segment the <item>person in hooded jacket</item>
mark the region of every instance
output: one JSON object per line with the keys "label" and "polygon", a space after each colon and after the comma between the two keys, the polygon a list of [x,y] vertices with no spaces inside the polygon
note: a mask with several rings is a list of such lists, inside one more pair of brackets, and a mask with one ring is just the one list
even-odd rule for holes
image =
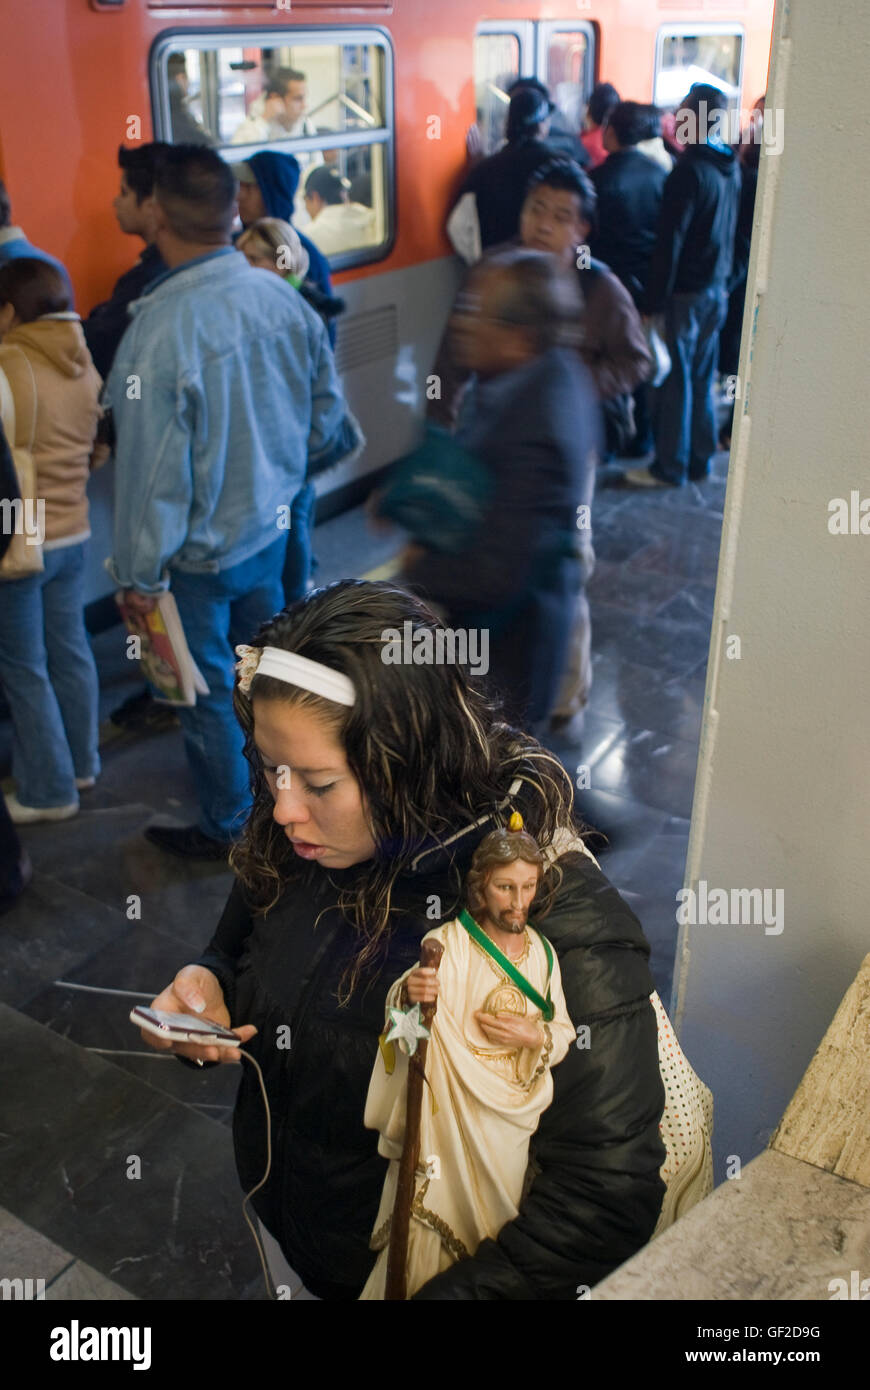
{"label": "person in hooded jacket", "polygon": [[[300,165],[294,155],[262,150],[245,161],[230,166],[239,183],[238,206],[240,219],[244,228],[264,217],[279,218],[293,225],[294,203],[300,180]],[[333,294],[328,262],[322,251],[304,234],[296,229],[301,242],[309,256],[308,277],[323,294],[329,297]],[[335,347],[335,325],[331,322],[328,327],[330,345]]]}
{"label": "person in hooded jacket", "polygon": [[[322,251],[307,237],[293,226],[294,202],[300,180],[300,164],[294,155],[263,150],[245,161],[231,166],[239,182],[238,209],[244,230],[266,217],[280,219],[292,226],[308,257],[306,281],[326,301],[334,301],[328,262]],[[314,484],[309,482],[302,487],[293,500],[283,576],[285,595],[296,597],[305,592],[311,571],[318,564],[311,548],[315,495]],[[334,350],[336,341],[335,315],[329,315],[325,320],[330,345]]]}
{"label": "person in hooded jacket", "polygon": [[[199,960],[182,968],[153,1005],[170,1013],[196,1013],[230,1026],[261,1067],[271,1112],[271,1168],[251,1204],[291,1268],[313,1295],[330,1300],[356,1300],[377,1258],[369,1243],[388,1165],[363,1117],[389,985],[419,960],[421,938],[457,912],[473,852],[482,838],[516,811],[559,871],[545,931],[559,959],[567,1009],[575,1026],[587,1025],[589,1046],[573,1046],[554,1074],[554,1096],[532,1141],[527,1185],[518,1215],[474,1253],[423,1285],[414,1300],[576,1300],[578,1285],[592,1286],[644,1245],[655,1228],[664,1195],[659,1124],[664,1106],[646,941],[639,924],[585,849],[574,818],[571,782],[554,756],[505,722],[486,690],[461,664],[382,660],[387,641],[406,632],[413,645],[433,643],[442,627],[427,606],[391,584],[347,580],[318,591],[264,625],[240,655],[234,705],[246,737],[254,800],[244,839],[232,857],[237,879],[212,940]],[[245,1192],[260,1182],[267,1168],[267,1127],[257,1073],[232,1049],[170,1043],[142,1033],[149,1046],[175,1052],[190,1065],[217,1063],[243,1065],[233,1128],[238,1173]]]}
{"label": "person in hooded jacket", "polygon": [[83,621],[84,550],[89,536],[87,486],[98,422],[101,381],[88,351],[78,315],[71,312],[69,290],[63,273],[43,259],[20,258],[0,267],[0,367],[6,376],[15,411],[15,443],[26,448],[32,440],[38,499],[44,502],[43,571],[0,582],[0,678],[11,710],[13,727],[13,772],[18,790],[6,795],[6,807],[15,823],[68,819],[79,810],[79,790],[92,786],[101,769],[98,751],[98,675]]}
{"label": "person in hooded jacket", "polygon": [[721,141],[722,97],[717,88],[697,83],[680,106],[676,128],[687,136],[687,147],[664,185],[657,238],[649,270],[644,308],[647,317],[664,312],[666,342],[673,366],[660,391],[656,430],[656,457],[648,469],[628,470],[624,480],[632,486],[679,486],[708,476],[717,441],[713,387],[721,330],[727,311],[741,183],[740,167],[733,150]]}

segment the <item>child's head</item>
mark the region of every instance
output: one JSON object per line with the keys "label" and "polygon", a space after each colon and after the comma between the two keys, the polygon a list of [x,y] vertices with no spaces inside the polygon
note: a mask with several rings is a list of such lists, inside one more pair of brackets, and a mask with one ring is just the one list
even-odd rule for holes
{"label": "child's head", "polygon": [[237,249],[242,251],[252,266],[270,270],[282,276],[289,274],[298,279],[304,279],[309,269],[309,256],[294,228],[286,221],[276,218],[262,218],[253,223],[243,231],[236,243]]}
{"label": "child's head", "polygon": [[21,256],[0,266],[0,337],[19,324],[29,323],[47,314],[66,312],[72,308],[68,282],[57,268],[41,258]]}

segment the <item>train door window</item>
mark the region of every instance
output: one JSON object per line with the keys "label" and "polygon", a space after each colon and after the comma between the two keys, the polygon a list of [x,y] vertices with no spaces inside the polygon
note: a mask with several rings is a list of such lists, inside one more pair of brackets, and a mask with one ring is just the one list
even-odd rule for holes
{"label": "train door window", "polygon": [[741,92],[744,34],[740,25],[711,26],[686,24],[662,26],[658,32],[653,97],[655,104],[663,110],[675,110],[694,83],[706,83],[722,91],[724,109],[737,109]]}
{"label": "train door window", "polygon": [[551,130],[574,135],[580,131],[586,103],[592,87],[594,56],[594,35],[591,25],[544,22],[539,25],[538,38],[537,73],[546,84],[557,109],[551,123]]}
{"label": "train door window", "polygon": [[228,162],[242,163],[262,149],[294,155],[302,170],[293,210],[293,223],[321,249],[336,270],[384,257],[392,241],[394,217],[392,52],[387,35],[378,29],[281,30],[172,33],[157,40],[151,52],[151,76],[155,137],[173,142],[200,142],[215,148]]}
{"label": "train door window", "polygon": [[532,24],[525,21],[509,25],[491,20],[478,25],[474,41],[474,73],[477,125],[480,132],[484,155],[489,155],[498,150],[504,140],[506,119],[509,102],[508,88],[517,77],[533,72],[532,41]]}

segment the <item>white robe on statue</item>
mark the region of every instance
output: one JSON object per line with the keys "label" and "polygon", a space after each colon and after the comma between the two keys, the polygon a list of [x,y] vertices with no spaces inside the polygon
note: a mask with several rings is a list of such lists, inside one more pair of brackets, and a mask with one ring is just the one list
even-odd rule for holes
{"label": "white robe on statue", "polygon": [[[542,1023],[541,1013],[471,937],[456,919],[427,934],[445,947],[439,970],[439,995],[427,1053],[421,1117],[421,1140],[408,1247],[407,1297],[454,1261],[472,1255],[482,1240],[492,1237],[518,1214],[528,1165],[529,1142],[554,1094],[550,1068],[563,1059],[577,1035],[567,1012],[555,950],[550,988],[555,1018],[545,1026],[546,1041],[541,1048],[506,1049],[489,1041],[473,1017],[476,1010],[509,1011]],[[370,1082],[365,1115],[365,1126],[380,1130],[379,1152],[391,1160],[371,1243],[381,1253],[360,1298],[370,1300],[384,1299],[390,1223],[404,1135],[408,1063],[405,1047],[390,1043],[383,1049],[396,1059],[391,1075],[380,1052]],[[546,992],[548,962],[540,935],[528,927],[528,954],[515,965],[542,997]],[[399,1007],[404,975],[390,990],[386,1007]]]}

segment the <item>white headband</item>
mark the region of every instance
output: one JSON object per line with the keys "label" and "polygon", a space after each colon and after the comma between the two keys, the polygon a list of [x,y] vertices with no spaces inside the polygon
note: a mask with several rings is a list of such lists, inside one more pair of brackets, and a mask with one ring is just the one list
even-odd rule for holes
{"label": "white headband", "polygon": [[350,679],[322,664],[288,651],[272,647],[259,648],[240,644],[234,649],[240,659],[235,668],[242,693],[249,696],[251,683],[255,674],[269,675],[343,705],[352,706],[356,700],[356,691]]}

